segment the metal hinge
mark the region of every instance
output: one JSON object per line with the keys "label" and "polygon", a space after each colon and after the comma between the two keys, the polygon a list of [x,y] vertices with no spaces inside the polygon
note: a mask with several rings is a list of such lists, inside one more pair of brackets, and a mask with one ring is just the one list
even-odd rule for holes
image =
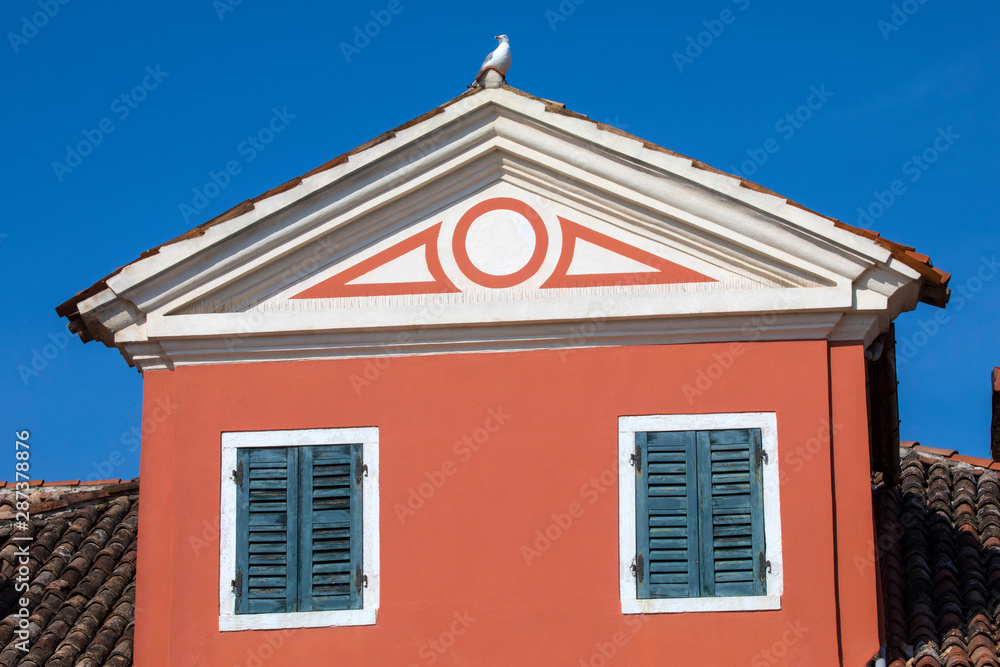
{"label": "metal hinge", "polygon": [[644,561],[641,554],[637,554],[630,568],[631,572],[638,582],[642,582],[644,574]]}
{"label": "metal hinge", "polygon": [[241,593],[242,589],[242,572],[239,570],[237,570],[236,578],[231,581],[232,590],[238,597]]}
{"label": "metal hinge", "polygon": [[762,463],[765,464],[769,462],[769,458],[767,452],[764,452],[760,438],[756,435],[753,436],[754,458],[756,467],[761,467]]}
{"label": "metal hinge", "polygon": [[367,576],[362,574],[361,566],[359,564],[356,568],[355,586],[357,594],[361,592],[362,587],[367,587]]}
{"label": "metal hinge", "polygon": [[765,583],[766,579],[766,574],[771,572],[771,562],[765,558],[765,554],[763,552],[759,552],[758,557],[758,563],[760,575],[760,581]]}
{"label": "metal hinge", "polygon": [[361,484],[363,477],[368,477],[368,467],[362,463],[361,455],[357,455],[355,465],[355,478],[357,484]]}
{"label": "metal hinge", "polygon": [[642,466],[642,451],[640,446],[636,445],[634,453],[630,455],[630,463],[636,468],[637,472],[641,472]]}
{"label": "metal hinge", "polygon": [[242,487],[244,476],[243,464],[242,460],[239,461],[236,469],[232,473],[232,477],[238,486]]}

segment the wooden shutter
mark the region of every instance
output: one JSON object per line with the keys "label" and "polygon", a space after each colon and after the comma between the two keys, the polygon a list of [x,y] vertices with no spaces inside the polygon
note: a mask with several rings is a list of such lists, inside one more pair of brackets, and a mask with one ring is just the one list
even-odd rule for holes
{"label": "wooden shutter", "polygon": [[698,504],[698,487],[695,472],[696,439],[694,433],[674,432],[636,433],[637,549],[637,598],[692,597],[700,595],[700,583],[697,510]]}
{"label": "wooden shutter", "polygon": [[698,432],[698,466],[701,513],[701,527],[702,595],[723,597],[734,596],[762,595],[766,592],[764,578],[759,568],[764,549],[762,474],[756,455],[761,445],[760,429]]}
{"label": "wooden shutter", "polygon": [[764,536],[762,476],[758,454],[761,450],[761,433],[759,429],[740,430],[636,433],[637,595],[638,599],[762,595],[766,593],[765,578],[760,569],[765,551]]}
{"label": "wooden shutter", "polygon": [[302,448],[300,461],[301,473],[300,500],[301,509],[299,562],[301,575],[298,581],[300,611],[344,609],[360,609],[362,605],[363,574],[362,569],[362,498],[361,487],[364,474],[361,444],[353,445],[321,446]]}
{"label": "wooden shutter", "polygon": [[236,613],[278,613],[294,610],[296,594],[294,583],[296,579],[294,548],[297,539],[296,528],[297,501],[296,448],[256,448],[238,450],[237,489],[237,546]]}

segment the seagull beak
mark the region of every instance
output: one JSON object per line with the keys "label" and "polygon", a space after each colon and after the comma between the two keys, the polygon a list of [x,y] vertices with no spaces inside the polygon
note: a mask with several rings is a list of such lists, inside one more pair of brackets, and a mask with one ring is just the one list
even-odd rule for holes
{"label": "seagull beak", "polygon": [[495,36],[494,39],[500,40],[500,37],[499,36]]}

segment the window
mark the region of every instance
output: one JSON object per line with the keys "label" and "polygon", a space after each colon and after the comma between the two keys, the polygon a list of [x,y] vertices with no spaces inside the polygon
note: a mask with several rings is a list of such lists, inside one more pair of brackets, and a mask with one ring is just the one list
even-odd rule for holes
{"label": "window", "polygon": [[378,605],[378,469],[377,432],[375,428],[225,433],[222,439],[222,497],[220,533],[220,630],[262,629],[374,624]]}
{"label": "window", "polygon": [[781,571],[775,414],[771,413],[621,417],[619,430],[621,534],[620,539],[621,596],[624,613],[751,610],[780,608]]}

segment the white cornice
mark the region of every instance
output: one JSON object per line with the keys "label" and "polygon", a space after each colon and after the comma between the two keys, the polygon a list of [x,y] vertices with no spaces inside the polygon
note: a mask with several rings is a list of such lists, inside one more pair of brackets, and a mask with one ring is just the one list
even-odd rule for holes
{"label": "white cornice", "polygon": [[585,321],[525,324],[416,327],[367,331],[322,331],[261,335],[231,335],[179,337],[163,340],[158,348],[146,343],[126,343],[122,345],[142,370],[161,370],[183,365],[409,356],[432,354],[534,350],[556,350],[568,356],[576,349],[608,346],[727,342],[747,342],[803,340],[822,340],[829,337],[842,317],[840,313],[827,313],[743,316],[612,320],[599,317]]}

